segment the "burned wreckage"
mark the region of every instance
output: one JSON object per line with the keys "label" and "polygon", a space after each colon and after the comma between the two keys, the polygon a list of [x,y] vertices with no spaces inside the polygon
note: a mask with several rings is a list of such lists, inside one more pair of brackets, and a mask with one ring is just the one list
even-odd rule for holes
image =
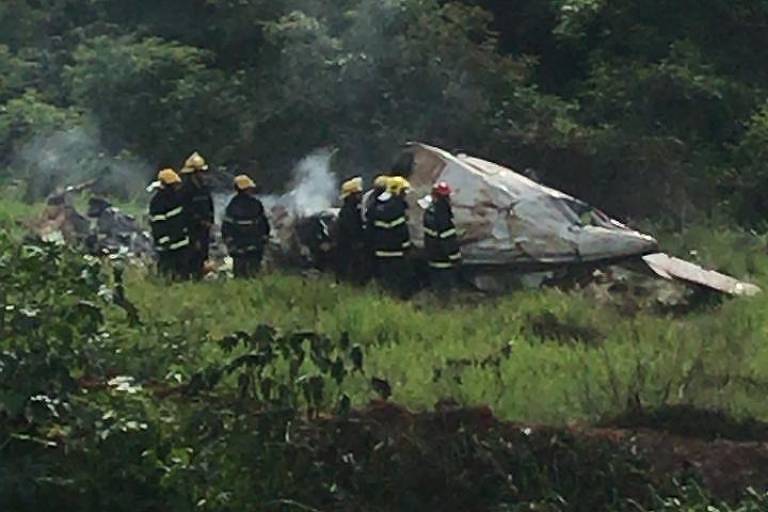
{"label": "burned wreckage", "polygon": [[[455,155],[441,149],[420,143],[409,143],[404,149],[410,171],[404,174],[411,184],[409,229],[415,250],[411,253],[417,264],[421,261],[424,242],[422,219],[425,201],[435,183],[445,181],[453,187],[452,205],[463,258],[463,278],[480,290],[504,292],[516,282],[535,284],[591,279],[598,269],[608,269],[607,275],[618,265],[642,271],[653,277],[732,295],[754,295],[761,290],[756,286],[660,252],[654,237],[630,228],[580,200],[548,187],[500,165],[464,154]],[[29,226],[40,240],[81,245],[95,255],[125,256],[136,261],[150,261],[155,257],[151,239],[143,223],[100,199],[92,198],[87,216],[79,214],[74,206],[73,196],[92,187],[93,181],[59,190],[50,196],[42,216]],[[308,201],[306,195],[316,194],[316,187],[312,184],[297,198],[295,192],[278,198],[263,198],[272,227],[272,237],[266,251],[267,264],[271,266],[329,268],[333,266],[335,227],[338,209],[328,208],[309,214],[296,206]],[[218,228],[214,227],[211,254],[216,271],[211,277],[228,272],[232,262],[226,256]],[[227,194],[218,194],[218,211],[226,204]]]}
{"label": "burned wreckage", "polygon": [[85,215],[78,212],[74,199],[76,195],[91,188],[98,180],[93,180],[57,190],[47,197],[45,206],[39,218],[28,224],[36,238],[43,242],[58,243],[80,246],[93,256],[128,257],[137,261],[141,259],[150,259],[154,257],[153,243],[148,233],[134,216],[125,213],[102,197],[92,196],[88,202],[87,211]]}
{"label": "burned wreckage", "polygon": [[[425,204],[422,199],[428,196],[435,182],[444,181],[453,187],[452,204],[461,245],[465,278],[482,290],[505,290],[511,275],[540,276],[539,280],[576,274],[589,275],[597,268],[615,264],[638,264],[656,277],[707,288],[731,295],[752,295],[760,291],[759,287],[659,252],[658,241],[651,236],[632,229],[580,200],[543,185],[498,164],[463,154],[455,155],[441,149],[420,143],[409,143],[403,151],[412,163],[406,177],[414,188],[408,199],[410,210],[409,226],[414,247],[414,258],[419,259],[424,240],[421,213]],[[330,209],[295,222],[299,229],[298,244],[303,252],[310,255],[318,267],[324,267],[333,248],[333,224],[337,210]]]}

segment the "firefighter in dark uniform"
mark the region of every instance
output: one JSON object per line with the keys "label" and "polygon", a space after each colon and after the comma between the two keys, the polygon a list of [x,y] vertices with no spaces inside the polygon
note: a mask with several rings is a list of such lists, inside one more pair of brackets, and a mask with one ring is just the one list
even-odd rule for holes
{"label": "firefighter in dark uniform", "polygon": [[389,178],[387,191],[379,196],[371,217],[373,224],[373,240],[378,277],[384,287],[393,291],[403,298],[407,298],[412,292],[411,274],[409,264],[406,257],[411,247],[410,233],[408,225],[407,208],[405,197],[410,188],[410,184],[405,178],[397,176]]}
{"label": "firefighter in dark uniform", "polygon": [[341,198],[343,202],[336,225],[336,272],[337,282],[346,281],[361,284],[365,282],[368,272],[365,236],[361,207],[363,188],[363,180],[359,176],[342,183],[341,192]]}
{"label": "firefighter in dark uniform", "polygon": [[232,199],[226,209],[222,224],[222,236],[234,263],[234,274],[236,278],[252,278],[259,272],[264,254],[264,249],[270,234],[270,226],[261,201],[255,197],[256,186],[252,179],[245,175],[239,175],[234,180],[236,194]]}
{"label": "firefighter in dark uniform", "polygon": [[190,240],[188,233],[188,225],[185,218],[184,203],[181,191],[182,181],[178,174],[171,169],[164,169],[158,173],[157,191],[150,201],[149,212],[151,230],[158,258],[158,270],[161,275],[173,279],[182,279],[188,277],[187,260],[189,256]]}
{"label": "firefighter in dark uniform", "polygon": [[440,291],[445,291],[454,287],[457,281],[458,270],[461,264],[461,254],[450,201],[452,191],[449,185],[443,181],[432,187],[431,202],[425,211],[423,220],[425,251],[430,271],[430,283],[432,287]]}
{"label": "firefighter in dark uniform", "polygon": [[183,180],[183,193],[185,205],[185,214],[188,224],[191,243],[190,263],[190,272],[193,277],[202,278],[205,272],[205,265],[209,257],[210,235],[214,220],[214,206],[211,193],[204,175],[209,168],[202,156],[195,151],[186,161],[181,173]]}

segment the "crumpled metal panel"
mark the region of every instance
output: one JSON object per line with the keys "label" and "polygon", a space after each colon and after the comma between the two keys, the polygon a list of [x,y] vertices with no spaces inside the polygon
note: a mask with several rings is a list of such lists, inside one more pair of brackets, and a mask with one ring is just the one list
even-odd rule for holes
{"label": "crumpled metal panel", "polygon": [[455,190],[452,200],[456,226],[460,233],[463,257],[466,264],[505,265],[515,263],[564,263],[597,261],[646,254],[655,250],[658,244],[654,238],[631,229],[597,211],[580,201],[559,191],[542,185],[505,167],[481,159],[463,155],[455,156],[441,149],[413,142],[409,147],[414,156],[414,165],[410,180],[414,190],[409,199],[411,206],[410,227],[414,244],[423,246],[423,235],[418,200],[429,193],[433,184],[438,181],[446,181]]}

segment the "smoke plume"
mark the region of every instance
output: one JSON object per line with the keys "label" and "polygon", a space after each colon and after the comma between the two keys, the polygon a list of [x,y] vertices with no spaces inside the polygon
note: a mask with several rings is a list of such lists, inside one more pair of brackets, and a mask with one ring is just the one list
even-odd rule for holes
{"label": "smoke plume", "polygon": [[[331,171],[331,160],[336,151],[323,148],[314,151],[300,161],[293,169],[290,190],[282,195],[264,195],[260,197],[268,214],[275,209],[280,209],[292,218],[306,217],[332,207],[338,197],[338,184],[337,180]],[[216,222],[220,224],[225,209],[233,194],[215,193],[213,197],[216,216]]]}
{"label": "smoke plume", "polygon": [[26,182],[28,200],[41,199],[57,189],[95,179],[99,179],[94,187],[95,191],[126,199],[137,197],[144,188],[147,177],[153,172],[149,165],[130,155],[112,155],[104,149],[99,141],[98,129],[78,127],[66,130],[34,137],[21,148],[14,157],[12,167],[20,170]]}
{"label": "smoke plume", "polygon": [[296,216],[303,217],[317,213],[332,206],[337,196],[337,181],[331,172],[330,165],[334,152],[328,148],[315,151],[300,161],[293,171],[293,185],[291,191],[284,195],[280,202]]}

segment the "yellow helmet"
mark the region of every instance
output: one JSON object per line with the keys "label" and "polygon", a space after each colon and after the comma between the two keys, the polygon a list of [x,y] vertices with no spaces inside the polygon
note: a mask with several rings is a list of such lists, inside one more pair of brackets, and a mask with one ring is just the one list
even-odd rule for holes
{"label": "yellow helmet", "polygon": [[360,193],[363,191],[363,181],[361,177],[355,177],[343,183],[341,189],[341,199],[345,199],[353,194]]}
{"label": "yellow helmet", "polygon": [[374,187],[377,188],[383,189],[387,189],[388,187],[389,176],[384,175],[380,175],[375,178],[375,179],[373,183]]}
{"label": "yellow helmet", "polygon": [[404,192],[407,192],[411,187],[409,182],[404,178],[399,176],[395,176],[388,179],[388,192],[394,195],[400,195]]}
{"label": "yellow helmet", "polygon": [[238,175],[234,180],[235,188],[240,191],[244,191],[250,189],[256,188],[256,184],[249,176],[245,175]]}
{"label": "yellow helmet", "polygon": [[157,176],[158,181],[163,185],[172,185],[177,183],[181,183],[181,179],[177,173],[172,169],[168,168],[160,171]]}
{"label": "yellow helmet", "polygon": [[181,174],[188,174],[193,173],[199,171],[204,171],[208,170],[208,166],[205,160],[198,152],[194,152],[185,162],[184,166],[181,170]]}

